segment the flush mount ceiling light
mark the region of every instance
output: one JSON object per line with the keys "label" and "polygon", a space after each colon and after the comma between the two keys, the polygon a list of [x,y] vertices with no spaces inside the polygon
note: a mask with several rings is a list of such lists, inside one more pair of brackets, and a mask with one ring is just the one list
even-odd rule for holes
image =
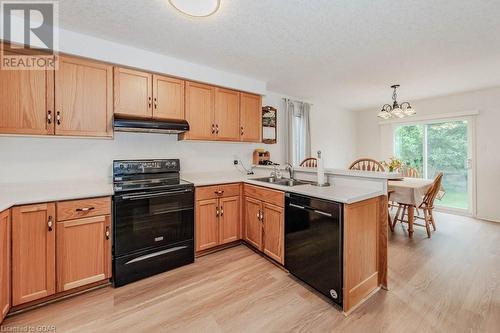
{"label": "flush mount ceiling light", "polygon": [[171,5],[178,10],[183,13],[190,16],[197,17],[204,17],[209,16],[215,13],[220,7],[220,0],[168,0]]}
{"label": "flush mount ceiling light", "polygon": [[415,109],[412,108],[409,102],[403,102],[402,104],[398,104],[397,99],[397,89],[401,86],[397,84],[390,87],[393,89],[393,95],[392,97],[393,101],[393,105],[387,104],[384,105],[381,110],[378,114],[378,117],[383,119],[398,118],[406,118],[404,117],[415,115],[416,113]]}

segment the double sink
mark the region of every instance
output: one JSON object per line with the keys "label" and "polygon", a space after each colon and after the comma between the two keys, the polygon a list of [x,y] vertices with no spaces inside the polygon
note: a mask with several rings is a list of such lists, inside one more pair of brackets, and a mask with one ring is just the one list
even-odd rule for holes
{"label": "double sink", "polygon": [[293,186],[302,185],[313,184],[313,182],[287,178],[266,177],[262,177],[264,178],[257,178],[251,179],[251,180],[269,183],[279,185],[292,187]]}

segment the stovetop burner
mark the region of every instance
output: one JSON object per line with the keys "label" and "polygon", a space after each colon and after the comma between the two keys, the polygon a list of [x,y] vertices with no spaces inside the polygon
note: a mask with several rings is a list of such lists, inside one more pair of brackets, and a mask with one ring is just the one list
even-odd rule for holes
{"label": "stovetop burner", "polygon": [[113,183],[115,192],[152,190],[163,189],[174,187],[179,188],[179,187],[192,186],[192,184],[180,179],[180,163],[178,159],[156,159],[154,160],[118,160],[113,162]]}

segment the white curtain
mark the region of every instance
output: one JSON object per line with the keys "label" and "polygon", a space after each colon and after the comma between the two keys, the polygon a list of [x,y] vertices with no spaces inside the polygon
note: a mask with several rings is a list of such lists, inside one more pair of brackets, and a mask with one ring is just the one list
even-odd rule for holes
{"label": "white curtain", "polygon": [[285,124],[286,138],[285,149],[286,161],[294,166],[298,166],[302,160],[311,156],[311,144],[310,121],[310,104],[303,102],[297,102],[287,99],[285,102]]}
{"label": "white curtain", "polygon": [[294,123],[294,111],[295,107],[294,102],[288,99],[285,99],[285,133],[286,137],[285,144],[285,161],[293,165],[294,147],[293,133]]}

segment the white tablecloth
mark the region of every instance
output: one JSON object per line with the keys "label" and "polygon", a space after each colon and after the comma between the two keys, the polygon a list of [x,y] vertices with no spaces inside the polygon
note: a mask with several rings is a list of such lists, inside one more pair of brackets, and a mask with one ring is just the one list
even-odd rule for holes
{"label": "white tablecloth", "polygon": [[433,182],[433,180],[431,180],[420,178],[404,178],[401,180],[390,180],[388,183],[388,190],[394,190],[394,192],[390,194],[389,200],[395,202],[411,205],[418,207],[422,202],[423,197]]}

